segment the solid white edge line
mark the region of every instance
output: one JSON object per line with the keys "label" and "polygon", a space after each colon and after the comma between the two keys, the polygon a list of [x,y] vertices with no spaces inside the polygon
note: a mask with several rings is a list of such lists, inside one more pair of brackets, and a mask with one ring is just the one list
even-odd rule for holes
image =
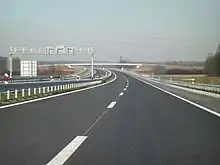
{"label": "solid white edge line", "polygon": [[123,95],[123,92],[122,92],[118,95],[121,96]]}
{"label": "solid white edge line", "polygon": [[45,165],[63,165],[68,159],[77,149],[82,143],[86,140],[87,136],[78,136],[75,138],[64,148],[50,161]]}
{"label": "solid white edge line", "polygon": [[115,101],[111,102],[107,107],[108,108],[113,108],[117,102]]}
{"label": "solid white edge line", "polygon": [[220,113],[214,111],[208,108],[198,104],[182,97],[175,94],[171,92],[165,90],[150,83],[143,80],[138,77],[134,76],[130,74],[130,76],[131,76],[136,79],[155,88],[164,92],[179,99],[188,103],[199,108],[208,112],[219,117],[220,117]]}
{"label": "solid white edge line", "polygon": [[0,109],[3,109],[15,106],[26,104],[35,102],[43,100],[50,99],[56,97],[62,96],[74,93],[83,91],[95,88],[109,84],[115,81],[117,77],[117,75],[113,72],[112,72],[115,76],[116,77],[112,80],[108,82],[101,84],[89,87],[82,89],[80,89],[68,92],[57,94],[50,96],[48,96],[44,97],[31,100],[20,102],[12,104],[4,105],[5,106],[0,106]]}
{"label": "solid white edge line", "polygon": [[204,95],[206,96],[210,96],[216,98],[220,98],[220,94],[217,94],[208,92],[195,89],[188,88],[175,85],[163,83],[164,82],[160,82],[153,80],[149,79],[148,81],[154,82],[155,83],[164,85],[174,88],[179,89],[193,93]]}
{"label": "solid white edge line", "polygon": [[127,77],[123,74],[122,75],[126,80],[126,89],[129,85],[129,81]]}

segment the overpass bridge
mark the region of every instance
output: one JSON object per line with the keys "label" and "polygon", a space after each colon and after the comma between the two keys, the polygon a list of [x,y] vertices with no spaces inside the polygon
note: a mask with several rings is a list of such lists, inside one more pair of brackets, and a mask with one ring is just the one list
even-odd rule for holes
{"label": "overpass bridge", "polygon": [[[119,66],[123,67],[128,66],[136,66],[136,68],[139,68],[141,66],[146,66],[151,67],[159,65],[164,67],[168,69],[177,68],[186,69],[190,69],[194,68],[198,69],[202,69],[205,67],[192,66],[188,66],[176,65],[168,64],[148,63],[125,63],[109,62],[94,62],[93,66]],[[92,64],[88,62],[84,62],[86,63],[66,63],[60,64],[62,63],[52,64],[42,64],[39,66],[49,66],[54,65],[58,66],[60,65],[64,66],[62,65],[71,66],[91,66]]]}
{"label": "overpass bridge", "polygon": [[[106,63],[97,63],[97,62],[92,65],[97,66],[140,66],[144,64],[138,63],[110,63],[112,62]],[[44,64],[40,66],[47,66],[56,65],[56,66],[60,65],[64,65],[77,66],[91,66],[91,63],[70,63],[66,64]]]}

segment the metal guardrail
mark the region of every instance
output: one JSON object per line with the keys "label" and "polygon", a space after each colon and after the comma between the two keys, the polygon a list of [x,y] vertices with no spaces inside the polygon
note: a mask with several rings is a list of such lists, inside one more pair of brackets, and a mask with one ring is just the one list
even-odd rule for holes
{"label": "metal guardrail", "polygon": [[95,81],[79,83],[71,83],[63,85],[45,86],[46,87],[31,88],[18,90],[16,89],[13,91],[8,90],[4,92],[0,92],[0,102],[8,101],[12,99],[17,100],[17,99],[21,99],[27,97],[31,97],[38,96],[42,94],[47,94],[65,91],[76,89],[92,85],[94,85],[102,83],[102,80],[95,80]]}
{"label": "metal guardrail", "polygon": [[158,81],[165,83],[174,85],[183,87],[188,88],[204,91],[214,93],[220,94],[220,85],[207,84],[195,83],[184,82],[182,81],[166,80],[162,79],[148,76],[149,77],[144,77],[147,78]]}
{"label": "metal guardrail", "polygon": [[111,77],[112,74],[109,70],[107,76],[105,76],[97,78],[91,79],[91,78],[79,80],[72,79],[68,79],[57,81],[59,80],[49,81],[41,81],[36,83],[36,82],[17,83],[1,84],[0,85],[0,92],[4,92],[8,90],[12,90],[19,89],[17,90],[24,89],[32,88],[37,87],[35,88],[39,87],[55,85],[63,85],[71,83],[79,84],[82,83],[89,83],[95,81],[105,81],[106,78]]}
{"label": "metal guardrail", "polygon": [[179,81],[167,80],[160,79],[160,77],[154,77],[156,76],[152,77],[152,76],[141,75],[138,73],[127,71],[123,71],[129,74],[131,74],[142,78],[147,80],[147,79],[156,81],[161,82],[165,84],[169,84],[183,87],[197,90],[202,91],[218,94],[220,94],[220,86],[218,85],[207,84],[193,83],[195,84],[191,83],[183,82]]}
{"label": "metal guardrail", "polygon": [[[11,84],[21,83],[25,83],[34,82],[32,83],[40,82],[51,81],[51,78],[49,77],[47,78],[37,78],[33,79],[35,78],[26,79],[22,79],[18,80],[19,79],[9,80],[8,83]],[[69,80],[77,77],[75,76],[62,76],[59,78],[55,78],[57,81],[62,80]],[[5,84],[5,81],[0,81],[0,84]],[[82,76],[83,78],[87,76],[89,77],[87,74],[86,76]],[[57,77],[56,75],[55,77]]]}
{"label": "metal guardrail", "polygon": [[0,92],[0,104],[2,105],[13,103],[18,101],[22,101],[35,98],[47,96],[53,94],[65,92],[86,87],[93,85],[99,84],[107,81],[111,79],[113,75],[109,70],[107,75],[103,77],[98,79],[94,79],[89,81],[79,82],[70,82],[66,84],[59,84],[55,85],[53,84],[51,85],[38,87],[28,88],[9,90],[4,91]]}

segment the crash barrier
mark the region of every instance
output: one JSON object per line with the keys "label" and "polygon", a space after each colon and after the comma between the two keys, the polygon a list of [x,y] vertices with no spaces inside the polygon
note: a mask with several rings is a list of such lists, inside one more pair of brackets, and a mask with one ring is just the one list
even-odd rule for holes
{"label": "crash barrier", "polygon": [[0,102],[2,102],[12,100],[18,100],[18,101],[28,97],[31,98],[33,97],[42,95],[43,97],[44,95],[46,96],[50,94],[52,94],[64,92],[76,89],[78,89],[94,85],[102,83],[102,80],[97,80],[95,81],[79,83],[73,83],[62,85],[48,86],[35,88],[31,88],[18,90],[16,89],[12,91],[8,90],[3,92],[0,92]]}
{"label": "crash barrier", "polygon": [[220,85],[204,84],[197,83],[191,82],[192,83],[181,81],[175,81],[171,79],[170,80],[166,80],[160,79],[158,76],[157,78],[148,76],[144,76],[144,78],[153,79],[151,80],[158,81],[168,84],[179,86],[187,88],[199,90],[207,92],[216,93],[216,94],[220,94]]}
{"label": "crash barrier", "polygon": [[112,74],[111,73],[108,77],[104,77],[100,79],[94,79],[93,81],[79,82],[71,82],[64,84],[58,85],[51,85],[40,87],[35,87],[31,88],[23,89],[8,90],[0,92],[0,105],[3,105],[21,101],[28,100],[41,97],[47,96],[60,93],[71,91],[87,87],[104,83],[112,79],[113,79],[114,75]]}

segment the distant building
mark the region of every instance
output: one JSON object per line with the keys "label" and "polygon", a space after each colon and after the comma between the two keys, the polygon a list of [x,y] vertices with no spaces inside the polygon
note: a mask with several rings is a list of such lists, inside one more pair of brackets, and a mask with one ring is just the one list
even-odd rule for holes
{"label": "distant building", "polygon": [[120,61],[119,62],[121,63],[123,59],[121,55],[120,57]]}

